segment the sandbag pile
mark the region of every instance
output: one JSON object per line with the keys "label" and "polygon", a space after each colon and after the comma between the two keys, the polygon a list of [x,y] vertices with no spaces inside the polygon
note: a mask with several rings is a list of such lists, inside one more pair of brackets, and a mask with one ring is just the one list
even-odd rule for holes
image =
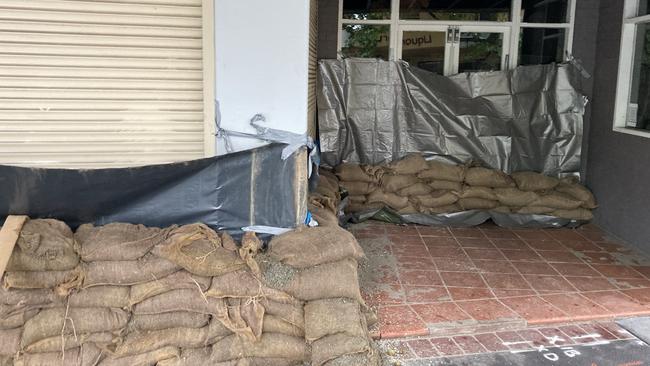
{"label": "sandbag pile", "polygon": [[341,188],[348,192],[350,204],[347,208],[348,213],[367,211],[388,207],[400,214],[439,214],[473,210],[484,210],[505,213],[546,215],[575,220],[589,220],[593,218],[591,210],[597,207],[593,194],[573,178],[558,179],[533,172],[519,172],[508,175],[501,171],[477,166],[448,164],[436,161],[428,161],[418,154],[413,154],[385,166],[367,166],[347,163],[337,166],[335,170]]}
{"label": "sandbag pile", "polygon": [[[351,307],[362,309],[355,262],[363,253],[352,236],[343,230],[315,233],[326,228],[298,230],[275,239],[275,248],[267,253],[261,252],[262,244],[253,233],[246,233],[239,246],[227,233],[217,233],[201,223],[161,229],[128,224],[111,224],[104,226],[82,225],[74,234],[64,223],[49,219],[28,220],[24,225],[2,281],[0,292],[0,365],[199,365],[203,364],[241,366],[264,365],[337,365],[341,355],[369,358],[372,353],[364,322],[350,334],[356,336],[357,347],[351,346],[344,330],[334,325],[339,317],[350,317]],[[319,300],[335,299],[324,303],[318,308]],[[357,365],[377,365],[368,361]]]}
{"label": "sandbag pile", "polygon": [[308,208],[314,218],[320,226],[338,226],[338,209],[341,199],[339,188],[339,181],[335,174],[326,169],[321,167],[319,170],[319,179],[315,190],[310,192]]}

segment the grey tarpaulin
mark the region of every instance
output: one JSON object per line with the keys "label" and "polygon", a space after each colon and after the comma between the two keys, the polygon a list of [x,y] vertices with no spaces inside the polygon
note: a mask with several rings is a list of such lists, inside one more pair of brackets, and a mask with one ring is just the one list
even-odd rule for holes
{"label": "grey tarpaulin", "polygon": [[369,59],[320,60],[319,69],[318,114],[320,142],[323,164],[333,166],[345,161],[366,164],[380,164],[400,158],[411,152],[422,152],[428,157],[460,163],[472,160],[489,167],[506,171],[532,170],[551,175],[579,174],[585,98],[579,92],[580,74],[571,64],[522,66],[509,71],[466,73],[447,77],[434,74],[400,62]]}
{"label": "grey tarpaulin", "polygon": [[385,207],[384,208],[355,213],[343,218],[343,222],[351,221],[354,222],[361,222],[370,219],[376,219],[397,224],[415,224],[431,226],[441,226],[468,227],[480,225],[490,219],[498,226],[512,228],[547,228],[576,227],[586,223],[581,221],[565,219],[551,216],[544,215],[503,213],[492,211],[471,210],[446,214],[429,215],[427,214],[400,214],[389,208]]}
{"label": "grey tarpaulin", "polygon": [[275,227],[293,227],[304,222],[306,217],[307,153],[305,148],[285,160],[281,159],[285,144],[272,144],[258,148],[226,155],[178,163],[130,168],[83,170],[22,168],[11,166],[0,166],[0,216],[4,217],[9,214],[24,214],[34,218],[50,217],[64,220],[74,228],[85,221],[102,225],[112,222],[126,222],[157,226],[202,222],[217,230],[227,230],[236,234],[244,226],[259,225]]}

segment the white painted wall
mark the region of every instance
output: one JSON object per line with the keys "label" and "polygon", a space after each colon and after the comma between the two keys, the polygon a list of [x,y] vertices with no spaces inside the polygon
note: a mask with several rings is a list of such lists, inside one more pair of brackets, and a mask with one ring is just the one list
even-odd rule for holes
{"label": "white painted wall", "polygon": [[[265,115],[268,127],[304,134],[307,130],[309,13],[309,0],[286,0],[280,1],[258,0],[239,1],[235,0],[215,0],[216,95],[221,116],[221,128],[253,134],[254,130],[249,124],[251,117],[258,113]],[[233,144],[237,151],[258,146],[263,143],[256,140],[240,138],[232,138]],[[218,155],[225,153],[223,141],[217,140]]]}

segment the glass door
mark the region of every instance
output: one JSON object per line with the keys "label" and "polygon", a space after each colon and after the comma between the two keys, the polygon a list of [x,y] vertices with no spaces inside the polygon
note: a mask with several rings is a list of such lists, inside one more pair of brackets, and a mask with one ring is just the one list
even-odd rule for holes
{"label": "glass door", "polygon": [[509,35],[509,28],[494,26],[454,26],[438,25],[434,26],[412,25],[404,25],[400,27],[397,55],[399,59],[406,61],[413,66],[443,75],[450,75],[464,72],[505,70],[508,63]]}
{"label": "glass door", "polygon": [[448,26],[402,26],[399,35],[397,52],[401,59],[416,67],[442,75],[448,75],[451,71],[451,45],[447,40]]}

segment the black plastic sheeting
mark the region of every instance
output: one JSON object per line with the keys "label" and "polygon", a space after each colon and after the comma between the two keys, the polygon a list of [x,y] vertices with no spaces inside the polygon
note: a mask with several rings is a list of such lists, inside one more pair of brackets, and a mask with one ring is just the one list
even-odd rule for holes
{"label": "black plastic sheeting", "polygon": [[204,223],[214,229],[238,233],[242,227],[253,225],[292,228],[304,221],[307,214],[306,205],[307,166],[305,148],[283,160],[281,156],[285,144],[272,144],[258,148],[226,155],[178,163],[127,168],[84,170],[28,168],[0,165],[0,216],[4,219],[8,215],[27,215],[33,218],[55,218],[64,221],[73,228],[88,222],[102,225],[114,222],[127,222],[159,227],[200,222]]}

